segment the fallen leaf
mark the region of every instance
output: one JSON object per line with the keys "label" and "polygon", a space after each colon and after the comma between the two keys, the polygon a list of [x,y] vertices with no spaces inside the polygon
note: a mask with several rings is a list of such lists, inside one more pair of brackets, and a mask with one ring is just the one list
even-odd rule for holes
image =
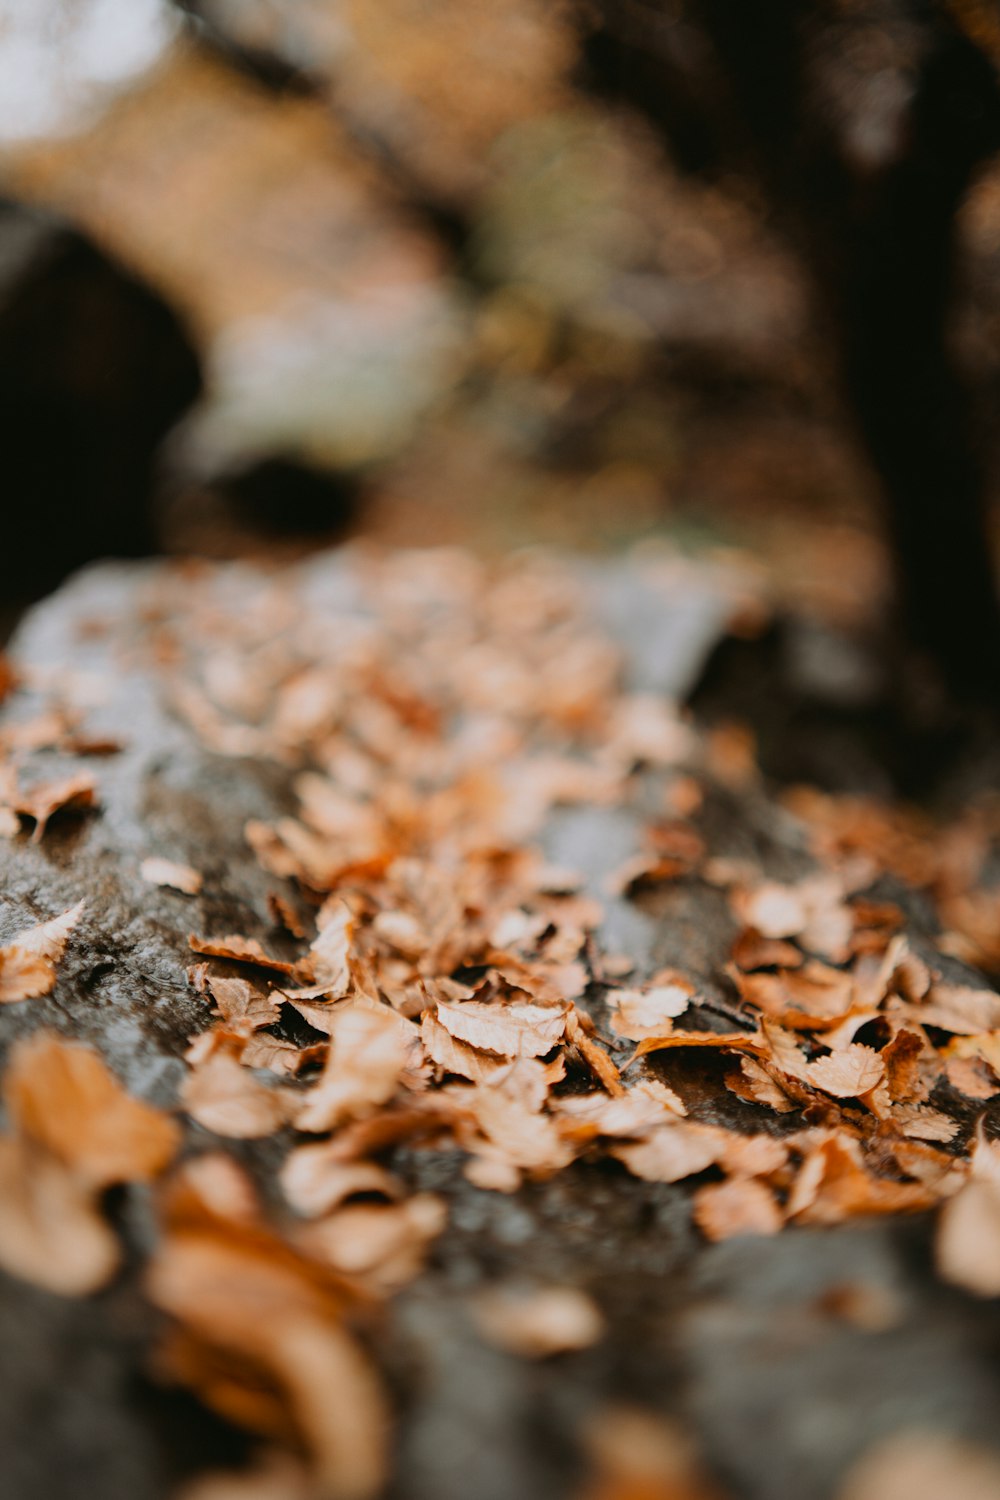
{"label": "fallen leaf", "polygon": [[470,1304],[473,1319],[482,1337],[496,1346],[524,1358],[539,1359],[590,1347],[604,1335],[604,1320],[594,1301],[580,1290],[568,1287],[521,1288],[514,1286],[498,1286],[476,1295]]}
{"label": "fallen leaf", "polygon": [[34,842],[40,842],[51,819],[60,811],[82,811],[93,807],[96,802],[97,782],[88,772],[80,772],[59,781],[40,784],[25,792],[20,792],[12,804],[16,812],[35,821],[35,826],[32,836]]}
{"label": "fallen leaf", "polygon": [[695,1223],[708,1240],[717,1241],[743,1235],[770,1235],[778,1232],[782,1225],[782,1215],[772,1191],[759,1181],[749,1178],[703,1185],[694,1195],[692,1210]]}
{"label": "fallen leaf", "polygon": [[140,874],[142,879],[151,885],[171,888],[192,896],[196,895],[202,890],[203,878],[198,871],[189,866],[157,857],[151,857],[144,860],[140,866]]}
{"label": "fallen leaf", "polygon": [[438,1020],[452,1036],[475,1047],[509,1058],[537,1058],[550,1051],[562,1038],[566,1030],[567,1007],[556,1007],[528,1002],[489,1003],[471,1000],[457,1003],[439,1003],[436,1014]]}
{"label": "fallen leaf", "polygon": [[63,955],[69,936],[83,913],[84,905],[82,901],[59,916],[27,930],[0,949],[0,1004],[41,997],[51,992],[56,980],[56,965]]}
{"label": "fallen leaf", "polygon": [[348,1276],[361,1280],[366,1287],[381,1295],[393,1294],[422,1271],[429,1246],[442,1232],[447,1222],[447,1207],[442,1199],[430,1193],[421,1193],[394,1204],[347,1204],[328,1216],[311,1224],[300,1232],[298,1240],[310,1255]]}
{"label": "fallen leaf", "polygon": [[165,1198],[163,1237],[149,1264],[145,1282],[151,1302],[174,1321],[176,1332],[161,1351],[160,1364],[229,1420],[274,1437],[298,1434],[309,1456],[312,1484],[329,1500],[374,1500],[386,1481],[388,1414],[380,1385],[367,1358],[344,1322],[356,1300],[342,1279],[280,1240],[257,1217],[227,1217],[202,1197],[196,1176],[181,1172]]}
{"label": "fallen leaf", "polygon": [[148,1181],[163,1171],[179,1149],[180,1131],[172,1117],[128,1095],[97,1053],[82,1044],[66,1042],[51,1032],[43,1031],[13,1045],[3,1083],[4,1102],[15,1126],[70,1168],[88,1187],[99,1190],[119,1182]]}
{"label": "fallen leaf", "polygon": [[645,989],[622,990],[614,994],[614,1006],[609,1015],[611,1027],[619,1035],[638,1042],[662,1034],[670,1029],[669,1023],[688,1009],[697,987],[686,981],[677,981],[667,985],[660,985]]}
{"label": "fallen leaf", "polygon": [[1000,1457],[994,1449],[945,1432],[929,1432],[921,1427],[892,1434],[876,1443],[853,1465],[838,1492],[838,1500],[943,1500],[993,1500],[1000,1492]]}
{"label": "fallen leaf", "polygon": [[101,1216],[91,1189],[64,1163],[25,1139],[0,1136],[0,1264],[7,1273],[63,1296],[86,1296],[106,1284],[116,1272],[121,1258],[117,1238]]}
{"label": "fallen leaf", "polygon": [[401,1077],[419,1043],[419,1034],[416,1027],[386,1007],[372,1008],[358,1002],[337,1006],[330,1022],[331,1045],[324,1072],[315,1087],[303,1097],[295,1113],[295,1124],[301,1131],[319,1131],[332,1129],[346,1120],[366,1113],[387,1102],[397,1090]]}
{"label": "fallen leaf", "polygon": [[295,965],[269,956],[257,941],[233,935],[217,939],[202,939],[192,934],[189,938],[189,947],[198,954],[241,962],[290,976],[295,973]]}
{"label": "fallen leaf", "polygon": [[189,1116],[205,1128],[219,1135],[237,1139],[257,1139],[271,1134],[287,1122],[293,1110],[293,1102],[284,1090],[263,1086],[228,1050],[215,1050],[191,1069],[182,1085],[180,1095],[182,1105]]}

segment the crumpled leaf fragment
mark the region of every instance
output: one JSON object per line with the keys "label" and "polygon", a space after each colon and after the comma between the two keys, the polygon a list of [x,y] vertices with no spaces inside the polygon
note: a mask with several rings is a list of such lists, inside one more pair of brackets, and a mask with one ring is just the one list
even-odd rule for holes
{"label": "crumpled leaf fragment", "polygon": [[41,997],[51,992],[56,980],[56,967],[64,952],[70,934],[82,915],[85,903],[81,901],[57,917],[24,931],[0,949],[0,1004]]}

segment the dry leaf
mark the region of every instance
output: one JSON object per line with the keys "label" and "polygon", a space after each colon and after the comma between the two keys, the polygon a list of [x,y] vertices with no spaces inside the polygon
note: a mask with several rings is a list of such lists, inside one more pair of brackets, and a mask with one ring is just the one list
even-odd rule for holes
{"label": "dry leaf", "polygon": [[946,1500],[994,1500],[1000,1493],[1000,1455],[993,1449],[950,1434],[915,1429],[896,1433],[880,1441],[853,1466],[838,1493],[838,1500]]}
{"label": "dry leaf", "polygon": [[271,1134],[287,1122],[293,1110],[294,1102],[285,1091],[276,1088],[270,1089],[258,1081],[227,1049],[214,1051],[192,1068],[181,1088],[181,1102],[188,1115],[205,1128],[219,1135],[237,1139],[257,1139]]}
{"label": "dry leaf", "polygon": [[83,913],[85,904],[81,901],[60,916],[26,930],[0,949],[0,1004],[36,998],[50,993],[56,981],[56,965],[63,955],[69,936]]}
{"label": "dry leaf", "polygon": [[437,1018],[451,1036],[472,1046],[509,1058],[538,1058],[549,1052],[562,1038],[566,1030],[567,1007],[556,1007],[528,1002],[489,1003],[471,1000],[457,1003],[440,1003],[437,1007]]}
{"label": "dry leaf", "polygon": [[749,1178],[742,1180],[736,1179],[719,1184],[707,1184],[698,1189],[693,1198],[693,1216],[698,1227],[709,1240],[718,1241],[741,1235],[770,1235],[778,1232],[782,1225],[782,1215],[772,1192],[762,1183]]}
{"label": "dry leaf", "polygon": [[372,1008],[359,1002],[335,1007],[330,1023],[331,1046],[325,1069],[317,1085],[303,1097],[295,1115],[296,1128],[306,1131],[328,1130],[351,1118],[362,1115],[387,1102],[395,1092],[418,1044],[419,1034],[416,1027],[386,1007]]}
{"label": "dry leaf", "polygon": [[201,874],[189,866],[157,857],[151,857],[144,860],[140,866],[140,874],[142,879],[151,885],[171,888],[188,895],[195,896],[202,890],[203,878]]}
{"label": "dry leaf", "polygon": [[295,974],[295,966],[268,955],[257,941],[233,935],[217,939],[202,939],[192,934],[189,938],[189,947],[198,954],[241,962],[289,976]]}
{"label": "dry leaf", "polygon": [[524,1358],[538,1359],[589,1347],[602,1337],[605,1330],[604,1319],[592,1299],[578,1289],[567,1287],[539,1287],[530,1289],[499,1285],[479,1294],[470,1303],[473,1318],[481,1335],[492,1344]]}
{"label": "dry leaf", "polygon": [[611,1027],[619,1035],[638,1042],[670,1031],[670,1022],[688,1009],[697,987],[686,981],[676,981],[666,985],[657,985],[650,988],[618,991],[614,996],[615,1003],[609,1017]]}
{"label": "dry leaf", "polygon": [[280,1175],[281,1187],[290,1205],[303,1216],[316,1217],[337,1207],[347,1199],[358,1194],[377,1194],[392,1199],[400,1197],[401,1185],[385,1169],[369,1161],[344,1161],[338,1156],[331,1156],[329,1142],[302,1146],[290,1153],[283,1166]]}
{"label": "dry leaf", "polygon": [[96,802],[97,782],[88,772],[79,772],[60,781],[41,784],[17,795],[12,804],[16,812],[36,821],[32,837],[34,842],[40,842],[52,817],[61,811],[82,811],[93,807]]}
{"label": "dry leaf", "polygon": [[174,1320],[179,1331],[161,1354],[161,1363],[228,1419],[275,1437],[297,1432],[310,1456],[313,1482],[327,1500],[373,1500],[385,1483],[388,1415],[380,1386],[366,1356],[343,1324],[353,1300],[343,1281],[283,1243],[258,1221],[226,1217],[201,1196],[197,1180],[189,1173],[180,1177],[166,1201],[164,1235],[147,1271],[147,1291],[153,1303]]}
{"label": "dry leaf", "polygon": [[454,1037],[438,1019],[434,1010],[426,1010],[421,1019],[421,1039],[429,1058],[447,1073],[451,1073],[477,1083],[486,1081],[507,1066],[507,1059],[473,1046]]}
{"label": "dry leaf", "polygon": [[121,1258],[117,1238],[102,1218],[90,1188],[63,1163],[27,1140],[0,1136],[0,1266],[10,1274],[64,1296],[84,1296],[107,1284],[117,1269]]}
{"label": "dry leaf", "polygon": [[372,1291],[385,1295],[395,1292],[422,1271],[429,1245],[445,1230],[448,1211],[443,1200],[434,1194],[421,1193],[395,1204],[350,1204],[301,1230],[298,1242],[314,1257],[346,1275],[359,1279]]}
{"label": "dry leaf", "polygon": [[658,1126],[643,1140],[633,1144],[614,1144],[610,1149],[611,1153],[624,1163],[634,1175],[650,1181],[674,1182],[703,1171],[718,1159],[719,1147],[715,1132],[699,1125],[680,1122],[675,1124]]}
{"label": "dry leaf", "polygon": [[102,1189],[115,1183],[148,1180],[165,1170],[180,1145],[180,1130],[172,1117],[128,1095],[97,1053],[80,1044],[66,1042],[54,1034],[42,1031],[14,1045],[3,1081],[4,1102],[16,1127],[69,1167],[92,1189]]}

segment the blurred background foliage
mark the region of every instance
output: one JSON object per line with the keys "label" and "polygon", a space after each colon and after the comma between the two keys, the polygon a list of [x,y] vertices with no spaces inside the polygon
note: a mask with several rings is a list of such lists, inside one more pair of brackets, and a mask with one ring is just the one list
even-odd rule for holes
{"label": "blurred background foliage", "polygon": [[[686,173],[639,116],[589,87],[581,9],[540,0],[139,0],[0,0],[0,380],[7,392],[8,514],[24,512],[14,588],[37,589],[89,550],[280,554],[301,542],[353,530],[395,542],[462,541],[485,549],[539,540],[595,548],[666,534],[686,546],[753,545],[793,602],[850,620],[863,618],[882,589],[886,560],[871,517],[873,482],[849,434],[802,274],[749,175]],[[988,169],[962,211],[963,296],[954,338],[989,398],[998,384],[1000,175]],[[906,79],[906,38],[878,28],[861,72],[876,144]],[[86,318],[79,308],[93,299],[80,247],[120,269],[129,315]],[[137,344],[133,278],[177,320],[173,354]],[[64,413],[105,371],[108,401],[87,407],[94,442],[69,434]],[[698,78],[697,35],[673,0],[661,20]],[[57,313],[48,285],[69,259],[80,287]],[[19,404],[27,346],[37,351],[31,425]],[[32,457],[40,444],[59,451],[45,466]]]}

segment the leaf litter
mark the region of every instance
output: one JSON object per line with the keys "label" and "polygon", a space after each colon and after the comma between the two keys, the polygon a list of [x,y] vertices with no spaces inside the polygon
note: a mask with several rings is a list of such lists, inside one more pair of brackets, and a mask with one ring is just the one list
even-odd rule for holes
{"label": "leaf litter", "polygon": [[[798,789],[784,810],[812,861],[799,878],[776,880],[752,862],[713,850],[697,819],[716,778],[730,785],[734,767],[674,704],[627,690],[613,645],[579,614],[574,584],[541,558],[488,567],[452,552],[357,559],[368,609],[316,619],[280,580],[261,585],[261,607],[213,647],[220,618],[203,579],[174,577],[172,608],[153,627],[171,701],[212,752],[272,759],[296,772],[297,814],[245,827],[248,848],[280,888],[268,897],[280,951],[244,933],[191,934],[191,986],[204,1002],[206,1027],[190,1040],[178,1105],[202,1151],[170,1172],[181,1138],[172,1116],[129,1098],[93,1051],[45,1033],[13,1049],[3,1084],[11,1129],[0,1145],[8,1208],[0,1228],[0,1265],[67,1295],[89,1293],[115,1275],[122,1255],[100,1197],[111,1184],[160,1178],[160,1236],[147,1268],[148,1295],[171,1321],[158,1366],[228,1418],[298,1455],[263,1459],[292,1484],[346,1500],[376,1495],[386,1473],[389,1411],[366,1341],[372,1312],[419,1274],[449,1224],[445,1199],[409,1189],[379,1158],[397,1143],[457,1152],[473,1185],[503,1194],[601,1156],[648,1182],[692,1181],[692,1220],[710,1241],[942,1206],[938,1251],[941,1273],[980,1295],[1000,1295],[1000,1148],[968,1119],[1000,1093],[1000,998],[989,988],[945,978],[948,958],[997,959],[988,926],[995,896],[980,881],[1000,823],[989,806],[942,830],[905,811]],[[602,951],[605,902],[689,880],[724,892],[734,931],[728,965],[713,974],[669,968],[643,976],[631,955]],[[524,1287],[485,1293],[474,1314],[484,1336],[527,1358],[581,1349],[601,1336],[601,1313],[578,1288]],[[549,866],[538,842],[554,809],[569,805],[642,809],[635,857],[597,893],[578,874]],[[0,1002],[47,996],[83,904],[0,947]],[[899,909],[866,893],[885,874],[930,895],[944,923],[940,957],[911,947]],[[244,1169],[218,1145],[275,1136],[285,1156],[278,1181],[286,1212],[268,1218]],[[69,777],[24,799],[8,775],[4,807],[35,822],[35,839],[59,809],[94,804],[95,788]],[[194,895],[207,883],[192,867],[150,856],[141,878]],[[750,1106],[737,1130],[703,1105],[707,1059],[717,1097]],[[741,740],[738,784],[753,782]],[[648,816],[651,785],[669,814]],[[213,648],[226,654],[226,673],[213,672]]]}

